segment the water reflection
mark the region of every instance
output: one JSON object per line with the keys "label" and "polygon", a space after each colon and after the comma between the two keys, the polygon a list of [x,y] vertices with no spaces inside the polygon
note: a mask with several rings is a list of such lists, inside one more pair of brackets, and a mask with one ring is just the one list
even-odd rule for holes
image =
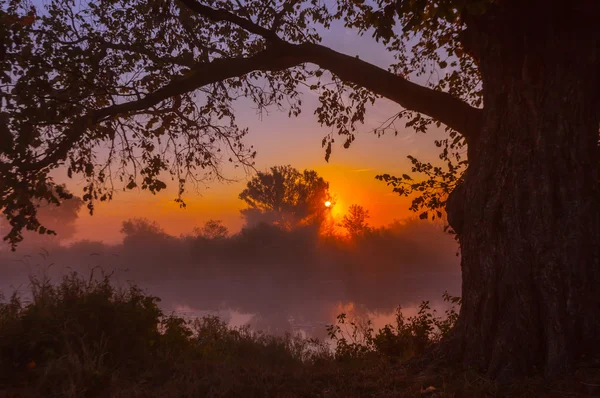
{"label": "water reflection", "polygon": [[[424,300],[430,300],[432,308],[441,314],[447,307],[440,297],[445,290],[454,295],[460,295],[460,273],[435,273],[434,274],[410,275],[382,284],[364,283],[351,285],[341,280],[290,281],[286,285],[264,277],[244,280],[223,278],[215,279],[165,279],[161,281],[137,281],[138,285],[151,294],[161,298],[161,307],[165,313],[173,313],[189,318],[216,315],[233,326],[250,325],[252,329],[264,331],[271,334],[298,333],[322,339],[326,338],[326,325],[334,323],[337,315],[344,312],[352,319],[363,320],[370,319],[375,329],[394,322],[395,309],[401,304],[404,315],[411,316],[415,314],[419,303]],[[56,281],[72,267],[45,267],[2,267],[2,290],[5,294],[17,290],[27,296],[29,274],[39,275],[44,274]],[[112,276],[115,283],[123,286],[132,280],[127,271],[115,271]],[[7,269],[13,269],[9,278],[6,274]],[[79,270],[85,275],[86,270]]]}
{"label": "water reflection", "polygon": [[[220,282],[196,280],[179,281],[175,280],[142,284],[146,290],[163,298],[161,304],[165,312],[172,312],[189,318],[215,314],[233,326],[250,325],[252,329],[265,331],[271,334],[300,333],[313,337],[324,339],[326,335],[326,326],[335,322],[337,315],[344,313],[350,318],[365,321],[370,318],[376,330],[395,321],[395,311],[398,306],[402,307],[403,314],[408,317],[416,314],[418,305],[425,300],[430,301],[431,307],[441,314],[448,308],[446,303],[442,301],[442,292],[447,291],[452,295],[460,295],[460,274],[455,273],[412,275],[387,286],[358,285],[351,291],[340,282],[333,288],[330,282],[316,281],[312,284],[305,283],[297,287],[289,286],[284,290],[278,283],[270,286],[254,284],[256,290],[250,285],[242,289],[239,283],[222,280]],[[322,285],[329,285],[328,289],[322,290]]]}

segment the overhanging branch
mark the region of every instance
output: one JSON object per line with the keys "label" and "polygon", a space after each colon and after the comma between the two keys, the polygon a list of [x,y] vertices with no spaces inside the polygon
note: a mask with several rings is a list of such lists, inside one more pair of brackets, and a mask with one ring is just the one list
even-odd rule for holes
{"label": "overhanging branch", "polygon": [[194,12],[216,22],[228,21],[248,31],[259,35],[271,42],[274,46],[285,48],[286,56],[296,58],[298,64],[308,62],[316,64],[333,73],[343,80],[361,86],[397,103],[407,109],[425,114],[445,124],[465,136],[467,140],[478,132],[480,123],[481,110],[473,107],[461,100],[441,91],[436,91],[409,81],[388,71],[354,57],[343,54],[314,43],[305,43],[297,45],[287,43],[277,36],[273,31],[260,26],[249,20],[233,14],[226,10],[212,8],[201,4],[196,0],[180,0],[185,6]]}
{"label": "overhanging branch", "polygon": [[340,53],[316,43],[291,44],[282,40],[273,32],[225,10],[216,10],[201,4],[194,0],[179,0],[189,8],[214,21],[228,21],[268,39],[273,46],[250,57],[229,59],[219,58],[211,62],[198,64],[186,75],[176,78],[161,88],[140,99],[107,107],[87,113],[76,120],[64,135],[62,140],[41,160],[27,165],[20,165],[21,170],[28,171],[39,170],[64,160],[73,145],[83,137],[87,128],[104,120],[125,115],[152,107],[171,97],[193,91],[204,86],[234,77],[240,77],[254,71],[269,71],[282,70],[306,63],[312,63],[330,71],[344,81],[359,85],[408,109],[425,114],[445,124],[465,136],[468,140],[478,133],[480,126],[481,110],[470,106],[465,102],[446,93],[418,85],[388,71],[354,57]]}
{"label": "overhanging branch", "polygon": [[445,124],[465,136],[467,140],[478,132],[480,124],[481,110],[473,107],[463,101],[444,92],[438,91],[419,85],[374,65],[354,57],[343,54],[317,44],[308,43],[296,46],[306,62],[314,63],[338,76],[342,80],[361,86],[379,95],[397,103],[407,109],[425,114]]}
{"label": "overhanging branch", "polygon": [[190,92],[207,85],[225,80],[229,78],[242,76],[253,71],[260,70],[266,71],[286,69],[294,66],[299,63],[296,59],[288,57],[282,57],[279,50],[265,50],[251,57],[230,59],[217,59],[209,63],[199,64],[184,76],[174,79],[169,83],[141,99],[110,106],[90,112],[80,117],[75,121],[59,143],[44,158],[37,162],[21,166],[21,170],[39,170],[65,159],[72,146],[83,137],[87,128],[92,125],[114,117],[124,116],[130,113],[150,108],[171,97]]}
{"label": "overhanging branch", "polygon": [[224,21],[232,23],[250,32],[258,35],[274,43],[281,42],[283,43],[282,39],[277,36],[275,32],[256,24],[249,20],[229,12],[228,10],[216,9],[204,5],[195,0],[179,0],[183,5],[195,13],[206,17],[215,22],[222,22]]}

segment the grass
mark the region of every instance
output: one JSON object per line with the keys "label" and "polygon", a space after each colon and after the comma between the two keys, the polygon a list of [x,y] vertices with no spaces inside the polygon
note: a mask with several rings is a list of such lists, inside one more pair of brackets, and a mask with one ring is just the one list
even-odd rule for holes
{"label": "grass", "polygon": [[[232,328],[216,317],[206,317],[191,321],[163,313],[158,306],[159,299],[145,293],[133,285],[126,288],[116,288],[107,276],[84,278],[73,272],[56,285],[45,279],[31,279],[31,299],[26,302],[15,294],[0,303],[0,397],[9,397],[301,397],[482,397],[583,396],[568,395],[573,383],[558,381],[551,386],[541,379],[523,380],[511,386],[499,386],[472,371],[461,369],[444,369],[433,372],[414,372],[404,364],[406,359],[420,354],[444,336],[457,318],[453,308],[442,317],[436,316],[424,302],[416,316],[407,319],[398,311],[395,323],[375,332],[368,323],[361,326],[340,315],[336,324],[328,328],[329,336],[338,342],[334,351],[323,342],[289,335],[278,337],[253,332],[246,327]],[[446,296],[447,300],[459,305],[458,299]],[[579,383],[578,395],[585,385]]]}

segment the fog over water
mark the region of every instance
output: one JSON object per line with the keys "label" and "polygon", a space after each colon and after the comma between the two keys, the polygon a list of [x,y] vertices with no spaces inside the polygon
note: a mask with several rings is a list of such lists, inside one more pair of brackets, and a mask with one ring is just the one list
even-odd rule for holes
{"label": "fog over water", "polygon": [[6,248],[0,252],[0,277],[2,290],[7,297],[15,288],[26,295],[29,275],[46,275],[55,281],[72,270],[89,277],[90,273],[113,272],[112,279],[119,284],[135,283],[151,294],[160,297],[163,311],[192,317],[215,313],[235,326],[250,323],[252,328],[277,334],[292,331],[322,338],[326,336],[325,326],[334,322],[336,316],[342,312],[361,319],[371,318],[377,328],[393,320],[393,313],[399,304],[409,316],[421,301],[428,300],[441,311],[445,307],[441,296],[445,290],[452,295],[460,295],[460,269],[456,241],[443,231],[441,225],[419,220],[394,223],[385,228],[375,229],[357,237],[324,236],[309,228],[287,231],[265,224],[259,224],[232,235],[207,235],[200,231],[188,236],[173,237],[168,235],[157,225],[146,220],[134,220],[124,224],[124,239],[121,245],[106,245],[100,242],[82,241],[66,245],[52,239],[27,239],[14,254]]}

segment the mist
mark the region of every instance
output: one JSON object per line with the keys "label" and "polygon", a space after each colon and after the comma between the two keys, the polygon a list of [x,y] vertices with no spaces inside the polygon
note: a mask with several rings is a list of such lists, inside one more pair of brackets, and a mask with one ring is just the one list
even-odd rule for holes
{"label": "mist", "polygon": [[[191,317],[216,314],[234,325],[250,324],[253,329],[275,334],[298,332],[322,339],[325,335],[325,326],[334,322],[336,315],[343,312],[355,317],[373,319],[376,326],[384,326],[399,305],[409,316],[413,307],[424,300],[429,300],[434,308],[442,308],[441,296],[445,290],[454,296],[460,293],[460,270],[457,245],[452,236],[444,232],[442,224],[415,219],[394,222],[383,228],[365,228],[361,234],[347,235],[325,233],[311,225],[289,229],[255,219],[238,233],[232,234],[218,221],[210,220],[187,235],[173,236],[168,234],[156,223],[146,219],[123,220],[122,244],[112,245],[91,241],[78,241],[70,235],[72,243],[67,244],[58,237],[33,238],[29,235],[15,253],[6,248],[0,252],[0,276],[5,296],[16,290],[26,293],[30,275],[47,277],[55,281],[67,273],[75,271],[84,276],[110,273],[117,284],[135,283],[150,294],[160,297],[163,310]],[[61,221],[65,229],[75,219],[66,217]]]}

